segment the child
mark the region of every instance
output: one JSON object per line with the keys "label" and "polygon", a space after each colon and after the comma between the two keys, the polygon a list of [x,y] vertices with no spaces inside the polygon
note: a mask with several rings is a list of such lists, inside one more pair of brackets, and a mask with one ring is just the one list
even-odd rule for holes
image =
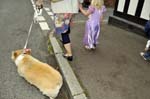
{"label": "child", "polygon": [[[71,47],[71,43],[69,35],[70,33],[70,24],[72,16],[72,14],[70,13],[60,13],[62,14],[57,14],[55,17],[55,29],[56,33],[61,34],[62,40],[62,42],[66,51],[66,52],[63,56],[70,61],[74,60],[73,59],[72,51]],[[43,5],[43,0],[37,0],[36,3],[37,6]],[[52,0],[50,1],[55,2],[59,1],[61,0]]]}
{"label": "child", "polygon": [[145,60],[150,60],[150,40],[148,40],[145,48],[145,52],[141,52],[140,54],[144,59]]}
{"label": "child", "polygon": [[55,29],[56,33],[61,34],[62,40],[62,42],[66,51],[66,52],[63,56],[70,61],[74,60],[73,59],[71,47],[71,43],[69,35],[70,33],[70,24],[72,16],[72,14],[70,13],[65,13],[63,14],[59,14],[56,16],[55,25]]}
{"label": "child", "polygon": [[[145,48],[145,52],[141,52],[140,54],[144,59],[145,60],[150,60],[150,40],[148,40]],[[149,16],[149,20],[146,22],[145,29],[144,29],[146,34],[149,39],[150,39],[150,13]]]}
{"label": "child", "polygon": [[100,28],[102,20],[103,15],[106,10],[105,6],[104,5],[104,1],[102,0],[92,0],[90,5],[87,11],[83,9],[81,4],[79,4],[80,11],[86,16],[90,17],[89,18],[86,22],[85,31],[85,33],[83,41],[84,44],[86,49],[95,49],[96,45],[97,43],[98,45],[98,39],[100,31]]}

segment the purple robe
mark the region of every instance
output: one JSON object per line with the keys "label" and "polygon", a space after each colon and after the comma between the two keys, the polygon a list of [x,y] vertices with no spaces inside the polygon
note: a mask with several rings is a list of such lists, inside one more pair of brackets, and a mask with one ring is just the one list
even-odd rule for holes
{"label": "purple robe", "polygon": [[101,22],[100,18],[106,10],[105,6],[101,6],[103,7],[100,9],[98,9],[92,6],[89,6],[89,7],[88,11],[91,12],[91,13],[88,20],[86,21],[85,30],[85,34],[83,40],[84,45],[89,46],[89,48],[94,48],[94,44],[95,46],[98,42],[98,38],[100,33],[100,20]]}

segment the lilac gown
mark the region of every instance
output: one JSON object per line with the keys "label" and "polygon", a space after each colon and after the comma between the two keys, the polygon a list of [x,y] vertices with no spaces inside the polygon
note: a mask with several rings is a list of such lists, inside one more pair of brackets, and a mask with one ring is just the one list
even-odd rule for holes
{"label": "lilac gown", "polygon": [[89,10],[92,14],[88,17],[90,18],[86,21],[85,30],[85,34],[83,40],[84,45],[89,46],[89,48],[94,48],[94,46],[98,43],[98,39],[100,32],[100,18],[106,10],[105,5],[104,7],[103,5],[101,9],[98,9],[92,6],[89,6],[88,12]]}

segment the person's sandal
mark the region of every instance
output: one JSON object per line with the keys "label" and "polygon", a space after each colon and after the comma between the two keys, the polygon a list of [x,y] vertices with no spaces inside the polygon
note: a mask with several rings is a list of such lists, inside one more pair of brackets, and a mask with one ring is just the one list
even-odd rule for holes
{"label": "person's sandal", "polygon": [[64,55],[62,56],[68,60],[68,61],[72,61],[73,60],[73,56],[68,56]]}
{"label": "person's sandal", "polygon": [[144,52],[141,52],[140,54],[143,58],[144,60],[148,60],[147,59],[144,54]]}
{"label": "person's sandal", "polygon": [[86,45],[85,48],[85,49],[90,50],[92,49],[90,47]]}

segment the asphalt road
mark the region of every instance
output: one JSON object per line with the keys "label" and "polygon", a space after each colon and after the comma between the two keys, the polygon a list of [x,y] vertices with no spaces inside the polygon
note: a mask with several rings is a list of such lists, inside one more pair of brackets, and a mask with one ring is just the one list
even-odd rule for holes
{"label": "asphalt road", "polygon": [[[11,59],[11,52],[14,50],[23,48],[28,34],[28,30],[32,20],[33,14],[33,9],[30,0],[1,0],[0,3],[0,99],[47,99],[47,97],[43,95],[42,94],[38,89],[28,83],[23,78],[18,75],[16,66]],[[32,56],[46,63],[50,63],[52,66],[56,66],[56,63],[54,57],[49,55],[47,51],[47,42],[48,38],[44,36],[38,24],[34,24],[32,30],[29,40],[28,47],[32,49]],[[62,91],[59,96],[63,98],[64,99],[66,99],[64,93],[66,91]],[[61,89],[64,90],[64,89],[65,88]]]}

